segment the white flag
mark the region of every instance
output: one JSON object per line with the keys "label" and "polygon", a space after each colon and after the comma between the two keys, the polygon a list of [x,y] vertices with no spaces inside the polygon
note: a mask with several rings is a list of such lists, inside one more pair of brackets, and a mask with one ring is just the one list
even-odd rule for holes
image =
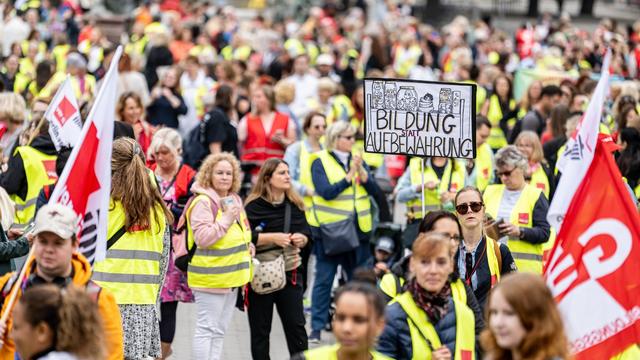
{"label": "white flag", "polygon": [[103,260],[106,254],[107,219],[111,186],[111,161],[116,100],[118,75],[118,64],[123,48],[119,46],[113,58],[105,79],[94,104],[86,120],[79,140],[72,152],[61,176],[51,197],[51,202],[58,202],[73,208],[82,219],[82,226],[79,234],[80,244],[80,250],[91,262]]}
{"label": "white flag", "polygon": [[81,135],[82,129],[82,124],[80,116],[79,107],[73,90],[71,86],[70,80],[68,77],[61,85],[52,100],[47,110],[44,115],[45,119],[49,121],[49,133],[56,148],[59,151],[61,147],[66,146],[74,147]]}
{"label": "white flag", "polygon": [[557,161],[557,166],[562,174],[548,212],[547,219],[551,225],[559,232],[567,210],[593,159],[598,135],[603,106],[609,90],[609,68],[611,53],[608,49],[602,67],[601,76],[584,116],[580,121],[575,132],[567,142],[565,151]]}

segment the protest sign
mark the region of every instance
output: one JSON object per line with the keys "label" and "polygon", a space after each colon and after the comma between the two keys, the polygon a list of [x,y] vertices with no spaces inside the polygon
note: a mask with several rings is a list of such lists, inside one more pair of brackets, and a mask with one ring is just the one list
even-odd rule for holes
{"label": "protest sign", "polygon": [[458,158],[475,158],[475,121],[476,109],[475,104],[476,86],[471,84],[430,82],[408,80],[367,78],[364,83],[365,103],[365,151],[374,153],[401,154],[420,156],[432,156]]}

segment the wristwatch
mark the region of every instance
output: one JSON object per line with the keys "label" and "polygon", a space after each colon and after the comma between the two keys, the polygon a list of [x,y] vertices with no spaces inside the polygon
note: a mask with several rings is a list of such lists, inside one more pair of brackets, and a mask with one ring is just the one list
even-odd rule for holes
{"label": "wristwatch", "polygon": [[524,229],[520,227],[519,230],[520,230],[519,237],[517,237],[521,240],[524,240],[524,234],[525,236]]}

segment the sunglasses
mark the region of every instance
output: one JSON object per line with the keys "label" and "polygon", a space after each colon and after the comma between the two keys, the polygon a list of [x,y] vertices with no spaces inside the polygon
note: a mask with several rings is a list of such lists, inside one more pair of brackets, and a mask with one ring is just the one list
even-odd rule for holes
{"label": "sunglasses", "polygon": [[464,203],[460,204],[455,207],[457,212],[462,215],[467,214],[469,209],[474,213],[478,213],[483,207],[485,205],[481,202],[471,202],[469,203]]}
{"label": "sunglasses", "polygon": [[345,139],[348,140],[353,140],[355,137],[355,135],[343,136],[341,135],[340,137]]}
{"label": "sunglasses", "polygon": [[503,176],[507,177],[511,176],[511,175],[515,169],[510,170],[501,172],[496,172],[496,174],[498,177],[502,177]]}

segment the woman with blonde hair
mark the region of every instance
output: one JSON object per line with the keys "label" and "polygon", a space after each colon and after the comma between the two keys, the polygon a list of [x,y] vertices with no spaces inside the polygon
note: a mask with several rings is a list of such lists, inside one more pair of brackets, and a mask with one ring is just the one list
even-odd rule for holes
{"label": "woman with blonde hair", "polygon": [[29,288],[22,295],[13,312],[13,322],[11,336],[15,343],[17,352],[21,359],[30,360],[40,359],[44,360],[48,359],[69,360],[77,359],[88,360],[105,360],[104,333],[97,305],[86,292],[73,286],[69,286],[63,289],[56,285],[45,284]]}
{"label": "woman with blonde hair", "polygon": [[208,156],[201,166],[191,190],[194,196],[187,205],[184,215],[187,225],[186,231],[188,252],[191,257],[188,267],[188,284],[194,294],[197,307],[197,319],[192,351],[192,357],[196,359],[221,359],[224,335],[232,316],[237,297],[237,289],[246,285],[251,280],[253,246],[251,242],[252,233],[241,199],[237,193],[241,187],[240,166],[237,160],[232,154],[225,152]]}
{"label": "woman with blonde hair", "polygon": [[563,360],[570,359],[567,339],[565,335],[562,320],[553,297],[541,276],[528,273],[518,273],[505,276],[492,291],[487,302],[486,319],[488,326],[481,335],[481,344],[489,360],[509,360],[513,359],[534,360]]}
{"label": "woman with blonde hair", "polygon": [[27,107],[24,98],[18,94],[11,92],[0,93],[0,124],[4,125],[5,131],[0,137],[0,147],[2,150],[4,157],[9,157],[13,149],[13,145],[17,140],[25,123]]}
{"label": "woman with blonde hair", "polygon": [[[196,173],[192,168],[182,162],[182,139],[176,130],[169,128],[162,128],[156,132],[149,148],[149,158],[154,159],[151,169],[154,173],[161,195],[167,206],[171,211],[175,220],[172,225],[173,245],[180,239],[177,235],[178,228],[177,223],[191,194],[190,189]],[[161,337],[163,358],[168,357],[171,352],[171,344],[174,338],[176,326],[176,314],[178,302],[193,303],[193,295],[187,284],[186,274],[175,267],[174,262],[176,248],[170,253],[167,273],[160,296],[161,306],[160,338]]]}
{"label": "woman with blonde hair", "polygon": [[301,249],[307,246],[311,237],[310,229],[305,218],[305,207],[302,199],[293,188],[288,165],[284,160],[272,158],[266,161],[259,173],[257,182],[247,199],[245,207],[253,233],[252,241],[256,245],[257,259],[261,262],[284,261],[284,283],[281,289],[275,290],[250,287],[249,292],[249,303],[248,314],[251,333],[251,347],[253,359],[269,359],[269,337],[271,326],[273,308],[275,304],[283,324],[289,352],[292,355],[307,350],[308,345],[303,308],[304,274],[300,255]]}
{"label": "woman with blonde hair", "polygon": [[157,358],[161,356],[159,318],[156,307],[166,272],[170,246],[170,232],[167,223],[173,222],[173,217],[167,208],[157,187],[145,166],[145,160],[139,145],[132,138],[119,138],[113,142],[112,161],[111,198],[109,207],[107,231],[108,240],[106,258],[102,261],[95,263],[92,279],[102,287],[112,291],[121,313],[124,336],[124,351],[126,359],[144,359],[150,357]]}
{"label": "woman with blonde hair", "polygon": [[529,168],[525,175],[530,184],[542,190],[545,195],[549,200],[553,197],[555,181],[553,171],[544,157],[543,147],[537,134],[532,131],[524,131],[519,134],[514,143],[518,149],[526,156],[529,163]]}

